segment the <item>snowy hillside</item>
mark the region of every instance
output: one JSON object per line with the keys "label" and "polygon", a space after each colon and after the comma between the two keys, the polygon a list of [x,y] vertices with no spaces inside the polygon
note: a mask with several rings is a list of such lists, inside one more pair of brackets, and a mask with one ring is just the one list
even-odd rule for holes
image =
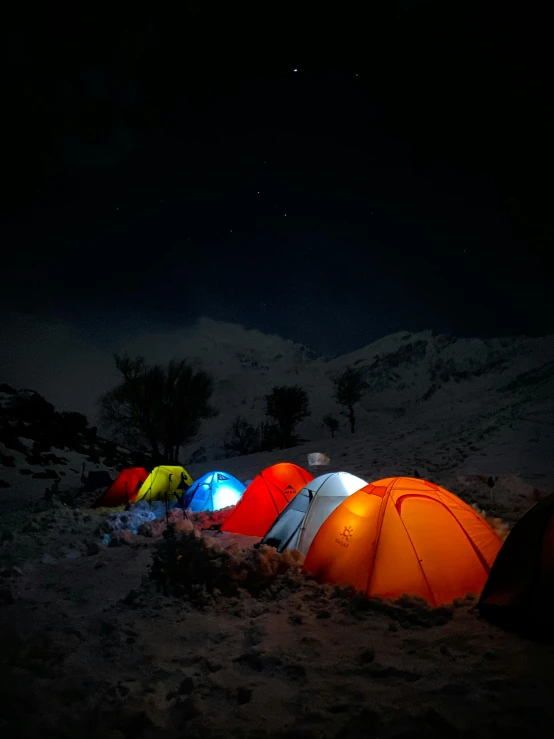
{"label": "snowy hillside", "polygon": [[[120,349],[134,355],[144,353],[149,362],[165,362],[173,357],[184,358],[214,374],[216,386],[213,403],[220,411],[217,417],[204,422],[198,439],[182,451],[182,462],[202,461],[190,469],[205,471],[213,466],[214,460],[223,458],[222,442],[225,431],[239,413],[255,426],[264,419],[264,397],[275,384],[298,384],[307,389],[312,414],[297,430],[310,443],[271,457],[305,461],[308,451],[325,451],[332,457],[333,467],[347,469],[369,479],[385,474],[412,474],[414,467],[423,475],[443,480],[446,475],[518,475],[544,490],[554,488],[554,463],[552,456],[554,405],[554,338],[457,339],[428,332],[392,334],[351,354],[332,359],[317,358],[308,349],[278,336],[268,335],[232,324],[203,319],[186,331],[150,336],[147,343],[130,341]],[[332,377],[349,366],[364,369],[370,387],[359,405],[356,435],[351,435],[333,397]],[[264,454],[245,459],[227,460],[218,463],[240,471],[241,480],[251,478]],[[321,420],[329,412],[342,420],[336,439],[331,440]],[[26,477],[4,466],[0,478],[34,484],[32,474]],[[76,451],[92,470],[94,464],[106,464],[106,456],[93,451],[92,460],[80,447]],[[61,466],[60,471],[81,468],[81,457],[78,463]],[[106,384],[114,381],[111,375],[99,373]],[[22,467],[40,473],[21,458]],[[83,407],[92,399],[83,397]],[[13,456],[14,449],[2,451]]]}
{"label": "snowy hillside", "polygon": [[[275,384],[300,384],[309,394],[311,415],[298,429],[303,438],[315,441],[329,437],[322,425],[322,417],[328,412],[340,417],[340,410],[333,399],[332,377],[350,365],[364,370],[370,386],[359,407],[357,440],[368,434],[371,440],[380,439],[380,445],[399,442],[401,437],[417,435],[416,445],[449,444],[453,455],[457,443],[476,453],[493,446],[530,459],[544,458],[550,454],[554,398],[554,337],[497,339],[460,339],[424,332],[416,334],[398,333],[384,338],[348,355],[329,360],[314,357],[303,347],[277,337],[203,319],[194,332],[172,349],[180,356],[187,356],[213,374],[216,380],[214,404],[220,411],[219,416],[205,423],[197,443],[185,450],[186,456],[202,445],[209,460],[222,455],[222,435],[237,414],[241,414],[254,425],[264,419],[264,396]],[[350,436],[343,418],[338,439]]]}
{"label": "snowy hillside", "polygon": [[78,413],[58,413],[51,404],[33,390],[16,390],[5,384],[0,386],[0,493],[3,511],[11,505],[42,496],[46,488],[56,482],[61,489],[79,489],[83,473],[106,471],[114,478],[118,470],[132,462],[132,455],[117,445],[98,436],[96,428],[88,426],[86,418]]}

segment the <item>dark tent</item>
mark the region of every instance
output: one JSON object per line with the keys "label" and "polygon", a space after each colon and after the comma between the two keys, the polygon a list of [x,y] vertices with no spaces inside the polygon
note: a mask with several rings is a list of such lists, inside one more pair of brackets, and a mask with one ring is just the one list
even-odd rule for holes
{"label": "dark tent", "polygon": [[545,631],[551,632],[554,618],[554,493],[543,499],[527,512],[513,528],[500,550],[492,567],[478,604],[482,615],[499,624],[530,635],[545,636]]}
{"label": "dark tent", "polygon": [[113,480],[107,471],[91,471],[83,481],[83,492],[89,492],[97,490],[101,488],[106,488],[112,484]]}

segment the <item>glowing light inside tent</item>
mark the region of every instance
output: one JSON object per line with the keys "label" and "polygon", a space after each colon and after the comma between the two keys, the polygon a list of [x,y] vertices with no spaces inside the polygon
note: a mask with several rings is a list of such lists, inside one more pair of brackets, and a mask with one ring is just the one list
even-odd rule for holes
{"label": "glowing light inside tent", "polygon": [[206,510],[218,510],[225,507],[236,505],[240,500],[245,489],[244,485],[230,474],[219,471],[207,473],[194,484],[187,493],[184,504],[194,512],[198,512]]}
{"label": "glowing light inside tent", "polygon": [[214,510],[216,510],[230,506],[236,505],[242,496],[239,492],[228,485],[219,484],[216,490],[214,504]]}

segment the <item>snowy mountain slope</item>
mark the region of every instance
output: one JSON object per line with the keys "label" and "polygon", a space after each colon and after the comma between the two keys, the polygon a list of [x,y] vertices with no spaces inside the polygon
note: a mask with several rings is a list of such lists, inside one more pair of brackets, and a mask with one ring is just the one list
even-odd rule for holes
{"label": "snowy mountain slope", "polygon": [[[187,357],[213,374],[216,381],[214,404],[220,411],[219,416],[205,423],[197,443],[187,449],[187,454],[200,445],[205,447],[209,458],[220,455],[223,433],[238,413],[255,425],[264,418],[264,396],[276,384],[298,384],[305,388],[310,398],[311,416],[297,429],[304,438],[315,440],[327,435],[321,424],[324,414],[331,412],[339,417],[340,410],[333,399],[332,377],[351,365],[366,371],[369,388],[359,407],[359,432],[384,433],[398,428],[402,434],[433,429],[442,433],[448,429],[490,436],[497,436],[504,426],[524,426],[531,435],[541,438],[551,434],[554,405],[554,337],[482,339],[460,339],[424,332],[416,334],[402,333],[393,334],[350,354],[333,359],[315,358],[300,346],[287,341],[204,319],[193,338],[173,348],[175,352]],[[345,425],[339,433],[347,434]]]}
{"label": "snowy mountain slope", "polygon": [[[222,442],[225,430],[238,413],[255,425],[264,419],[264,395],[278,384],[299,384],[308,391],[312,414],[297,430],[310,443],[291,450],[217,462],[244,480],[252,478],[262,467],[284,458],[306,465],[306,454],[311,451],[329,452],[334,469],[346,469],[370,480],[388,474],[413,474],[413,468],[439,482],[457,475],[520,475],[537,486],[550,490],[554,484],[554,464],[552,453],[554,410],[554,337],[533,338],[461,339],[427,333],[395,333],[348,355],[332,359],[314,357],[310,351],[290,341],[230,324],[201,319],[195,328],[168,341],[166,334],[149,339],[147,360],[154,362],[181,356],[212,373],[217,383],[213,401],[220,415],[204,423],[198,440],[183,451],[182,460],[186,460],[200,447],[205,447],[206,463],[191,466],[194,476],[212,468],[216,459],[223,457]],[[357,432],[351,436],[332,397],[332,376],[351,365],[365,370],[369,388],[359,406]],[[341,427],[334,441],[320,423],[329,411],[341,419]],[[145,353],[144,346],[129,344],[124,348],[131,353]],[[15,479],[28,482],[30,477],[18,474]],[[7,468],[0,476],[5,478],[13,473]],[[99,465],[107,460],[100,456]]]}

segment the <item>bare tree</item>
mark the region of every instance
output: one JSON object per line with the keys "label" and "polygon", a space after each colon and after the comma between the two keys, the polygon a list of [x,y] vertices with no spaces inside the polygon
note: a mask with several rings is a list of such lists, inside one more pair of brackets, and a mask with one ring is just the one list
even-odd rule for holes
{"label": "bare tree", "polygon": [[354,433],[356,421],[355,410],[355,406],[361,399],[368,385],[363,372],[352,367],[347,367],[344,372],[333,380],[335,391],[334,396],[336,401],[345,408],[343,414],[347,416],[350,426],[351,433]]}
{"label": "bare tree", "polygon": [[327,427],[331,434],[333,439],[339,427],[339,421],[331,414],[327,414],[323,419],[323,425]]}
{"label": "bare tree", "polygon": [[241,456],[251,454],[258,451],[260,442],[258,430],[253,426],[242,416],[238,415],[225,433],[224,442],[224,447],[228,456]]}
{"label": "bare tree", "polygon": [[304,389],[297,385],[295,386],[275,386],[269,394],[265,396],[266,404],[266,415],[273,419],[279,428],[280,440],[280,445],[282,449],[292,446],[295,441],[294,430],[297,425],[310,414],[308,396]]}
{"label": "bare tree", "polygon": [[148,367],[143,357],[132,358],[115,355],[115,362],[122,379],[119,385],[106,393],[100,398],[101,416],[104,425],[112,431],[116,438],[132,448],[138,448],[142,445],[147,445],[155,462],[177,462],[180,446],[194,438],[200,427],[202,420],[214,416],[216,412],[209,404],[213,391],[213,380],[206,372],[195,370],[183,360],[173,360],[166,366],[156,365]]}

